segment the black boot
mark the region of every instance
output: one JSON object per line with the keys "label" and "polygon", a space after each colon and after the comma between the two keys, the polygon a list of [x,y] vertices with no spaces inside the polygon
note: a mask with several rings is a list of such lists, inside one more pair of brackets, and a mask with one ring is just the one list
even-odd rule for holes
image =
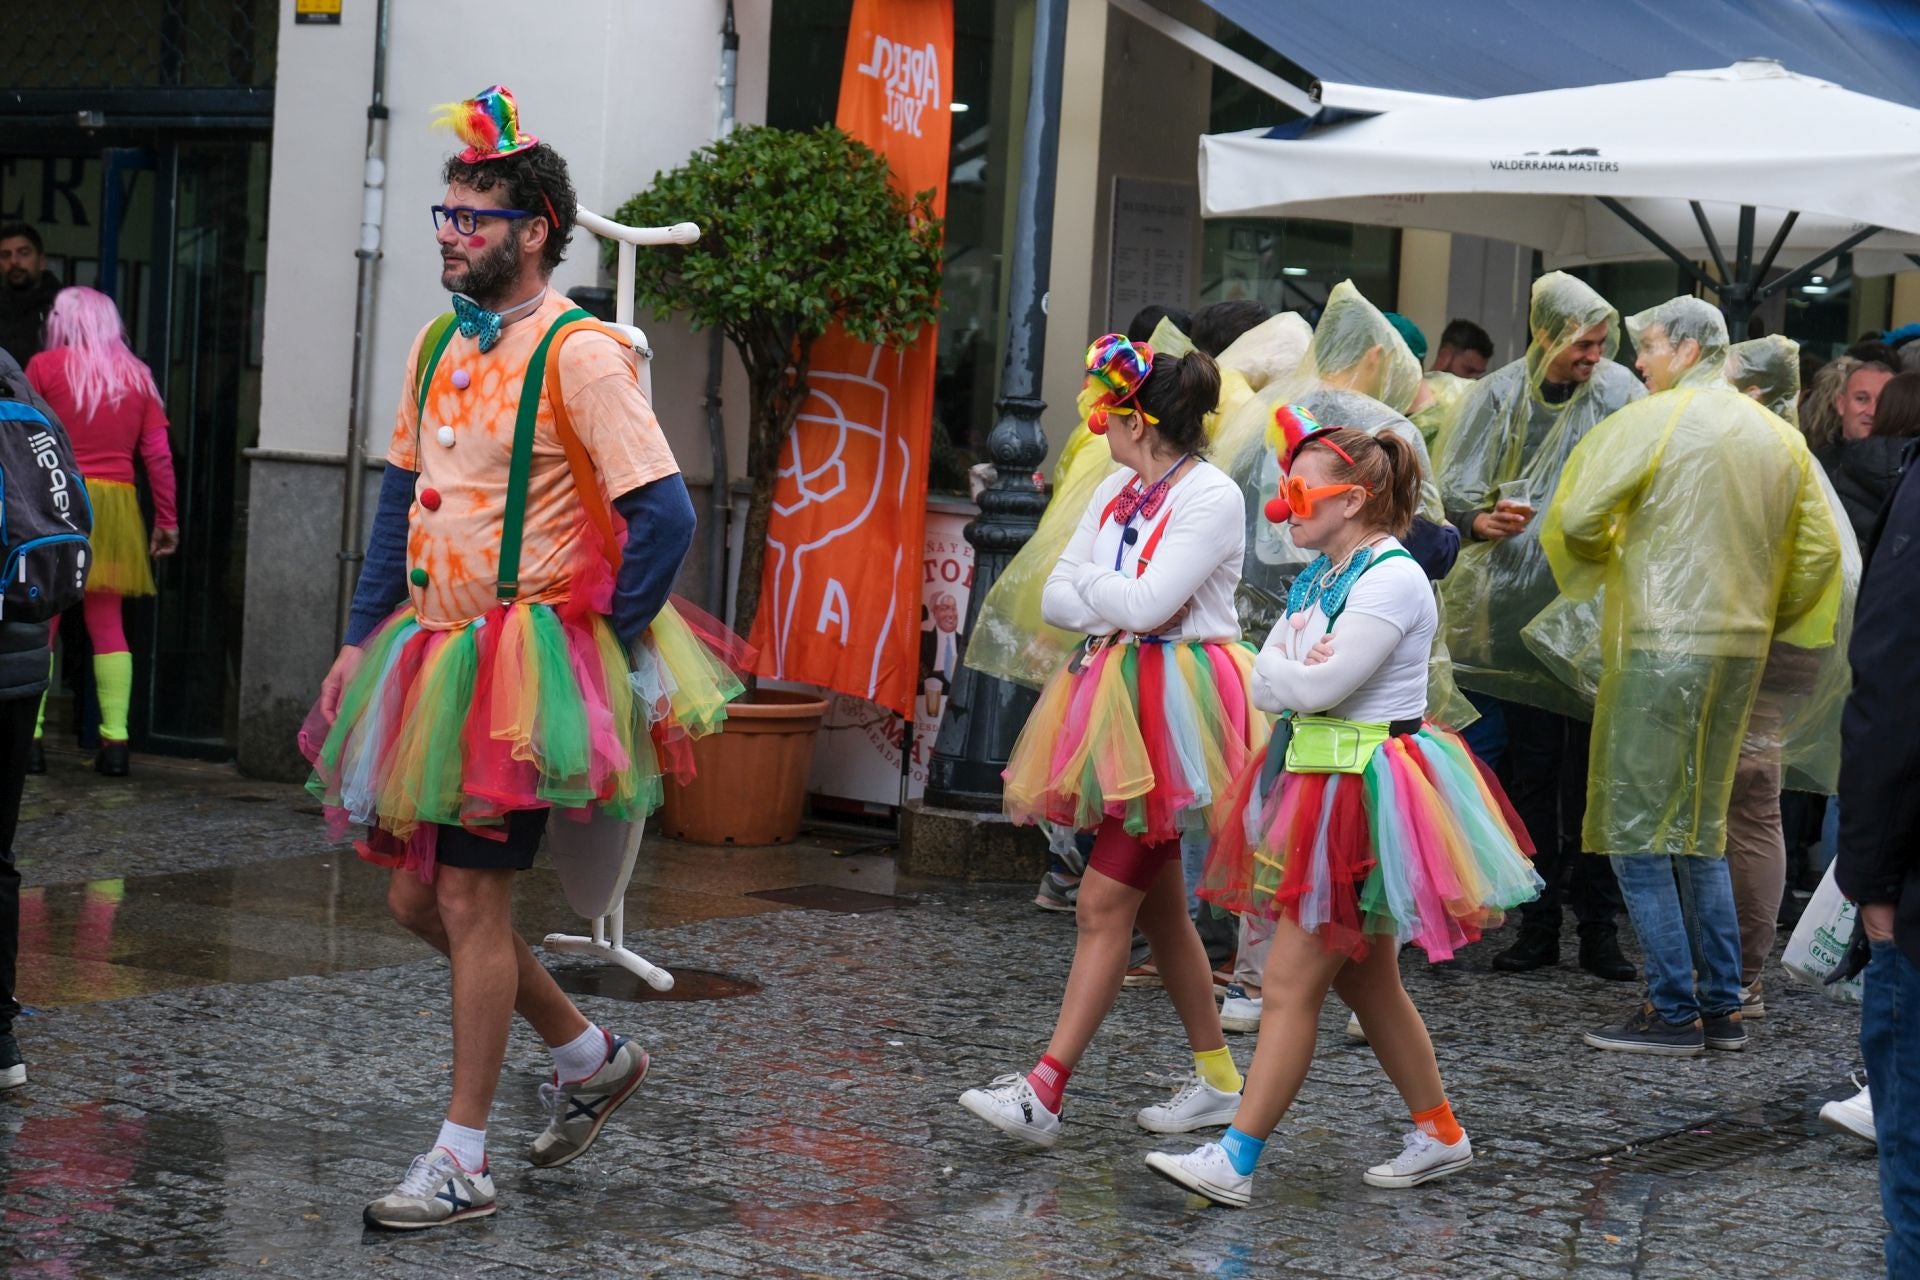
{"label": "black boot", "polygon": [[1520,934],[1512,946],[1494,957],[1491,967],[1502,972],[1525,972],[1558,964],[1560,959],[1559,932],[1523,924]]}
{"label": "black boot", "polygon": [[1580,925],[1579,965],[1582,969],[1593,975],[1609,981],[1635,981],[1639,976],[1639,970],[1625,958],[1619,944],[1617,927],[1609,922]]}
{"label": "black boot", "polygon": [[44,775],[47,771],[46,757],[42,740],[36,737],[31,744],[26,772],[30,775]]}
{"label": "black boot", "polygon": [[103,740],[95,759],[95,768],[98,773],[110,777],[126,777],[129,773],[129,747],[126,741]]}

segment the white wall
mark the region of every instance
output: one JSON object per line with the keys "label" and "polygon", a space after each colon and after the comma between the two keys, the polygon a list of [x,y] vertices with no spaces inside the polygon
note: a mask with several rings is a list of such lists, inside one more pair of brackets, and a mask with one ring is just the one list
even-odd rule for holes
{"label": "white wall", "polygon": [[[523,126],[566,156],[582,205],[608,215],[661,170],[677,167],[714,133],[722,0],[564,0],[530,9],[518,0],[465,0],[457,7],[398,0],[392,6],[389,48],[386,215],[374,321],[369,453],[380,457],[402,386],[406,351],[416,331],[446,307],[428,209],[444,195],[439,166],[458,145],[449,132],[428,128],[433,107],[503,81],[520,102]],[[282,0],[270,208],[261,449],[339,455],[344,447],[348,414],[366,102],[371,88],[375,3],[362,0],[344,6],[339,27],[295,25],[292,0]],[[654,381],[659,418],[690,481],[711,475],[701,403],[707,340],[674,323],[643,319],[656,351]],[[748,121],[764,119],[769,0],[741,0],[735,5],[742,46],[737,116]],[[595,241],[580,230],[552,283],[560,290],[598,280]],[[724,395],[735,473],[745,448],[745,382],[734,365]]]}

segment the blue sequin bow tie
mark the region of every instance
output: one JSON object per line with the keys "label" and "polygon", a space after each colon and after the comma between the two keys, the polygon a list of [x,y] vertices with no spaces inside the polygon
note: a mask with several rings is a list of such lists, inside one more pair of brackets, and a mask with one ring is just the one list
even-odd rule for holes
{"label": "blue sequin bow tie", "polygon": [[488,352],[499,340],[502,324],[502,314],[481,307],[462,295],[454,294],[452,298],[454,312],[460,333],[464,338],[477,339],[480,352]]}

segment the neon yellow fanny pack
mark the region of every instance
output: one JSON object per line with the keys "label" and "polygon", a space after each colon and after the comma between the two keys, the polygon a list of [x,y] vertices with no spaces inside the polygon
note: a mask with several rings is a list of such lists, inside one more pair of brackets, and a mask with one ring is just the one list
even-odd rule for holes
{"label": "neon yellow fanny pack", "polygon": [[1376,751],[1390,736],[1391,727],[1388,723],[1362,722],[1323,716],[1301,716],[1293,719],[1285,760],[1286,771],[1294,773],[1319,774],[1337,773],[1359,774],[1364,772]]}

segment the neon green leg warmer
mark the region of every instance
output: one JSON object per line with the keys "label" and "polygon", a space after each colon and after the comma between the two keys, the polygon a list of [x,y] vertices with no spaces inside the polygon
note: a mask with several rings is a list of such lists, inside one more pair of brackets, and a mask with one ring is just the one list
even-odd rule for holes
{"label": "neon green leg warmer", "polygon": [[118,653],[98,654],[92,659],[100,711],[100,732],[103,740],[122,742],[128,739],[128,719],[133,679],[132,654],[123,651]]}

